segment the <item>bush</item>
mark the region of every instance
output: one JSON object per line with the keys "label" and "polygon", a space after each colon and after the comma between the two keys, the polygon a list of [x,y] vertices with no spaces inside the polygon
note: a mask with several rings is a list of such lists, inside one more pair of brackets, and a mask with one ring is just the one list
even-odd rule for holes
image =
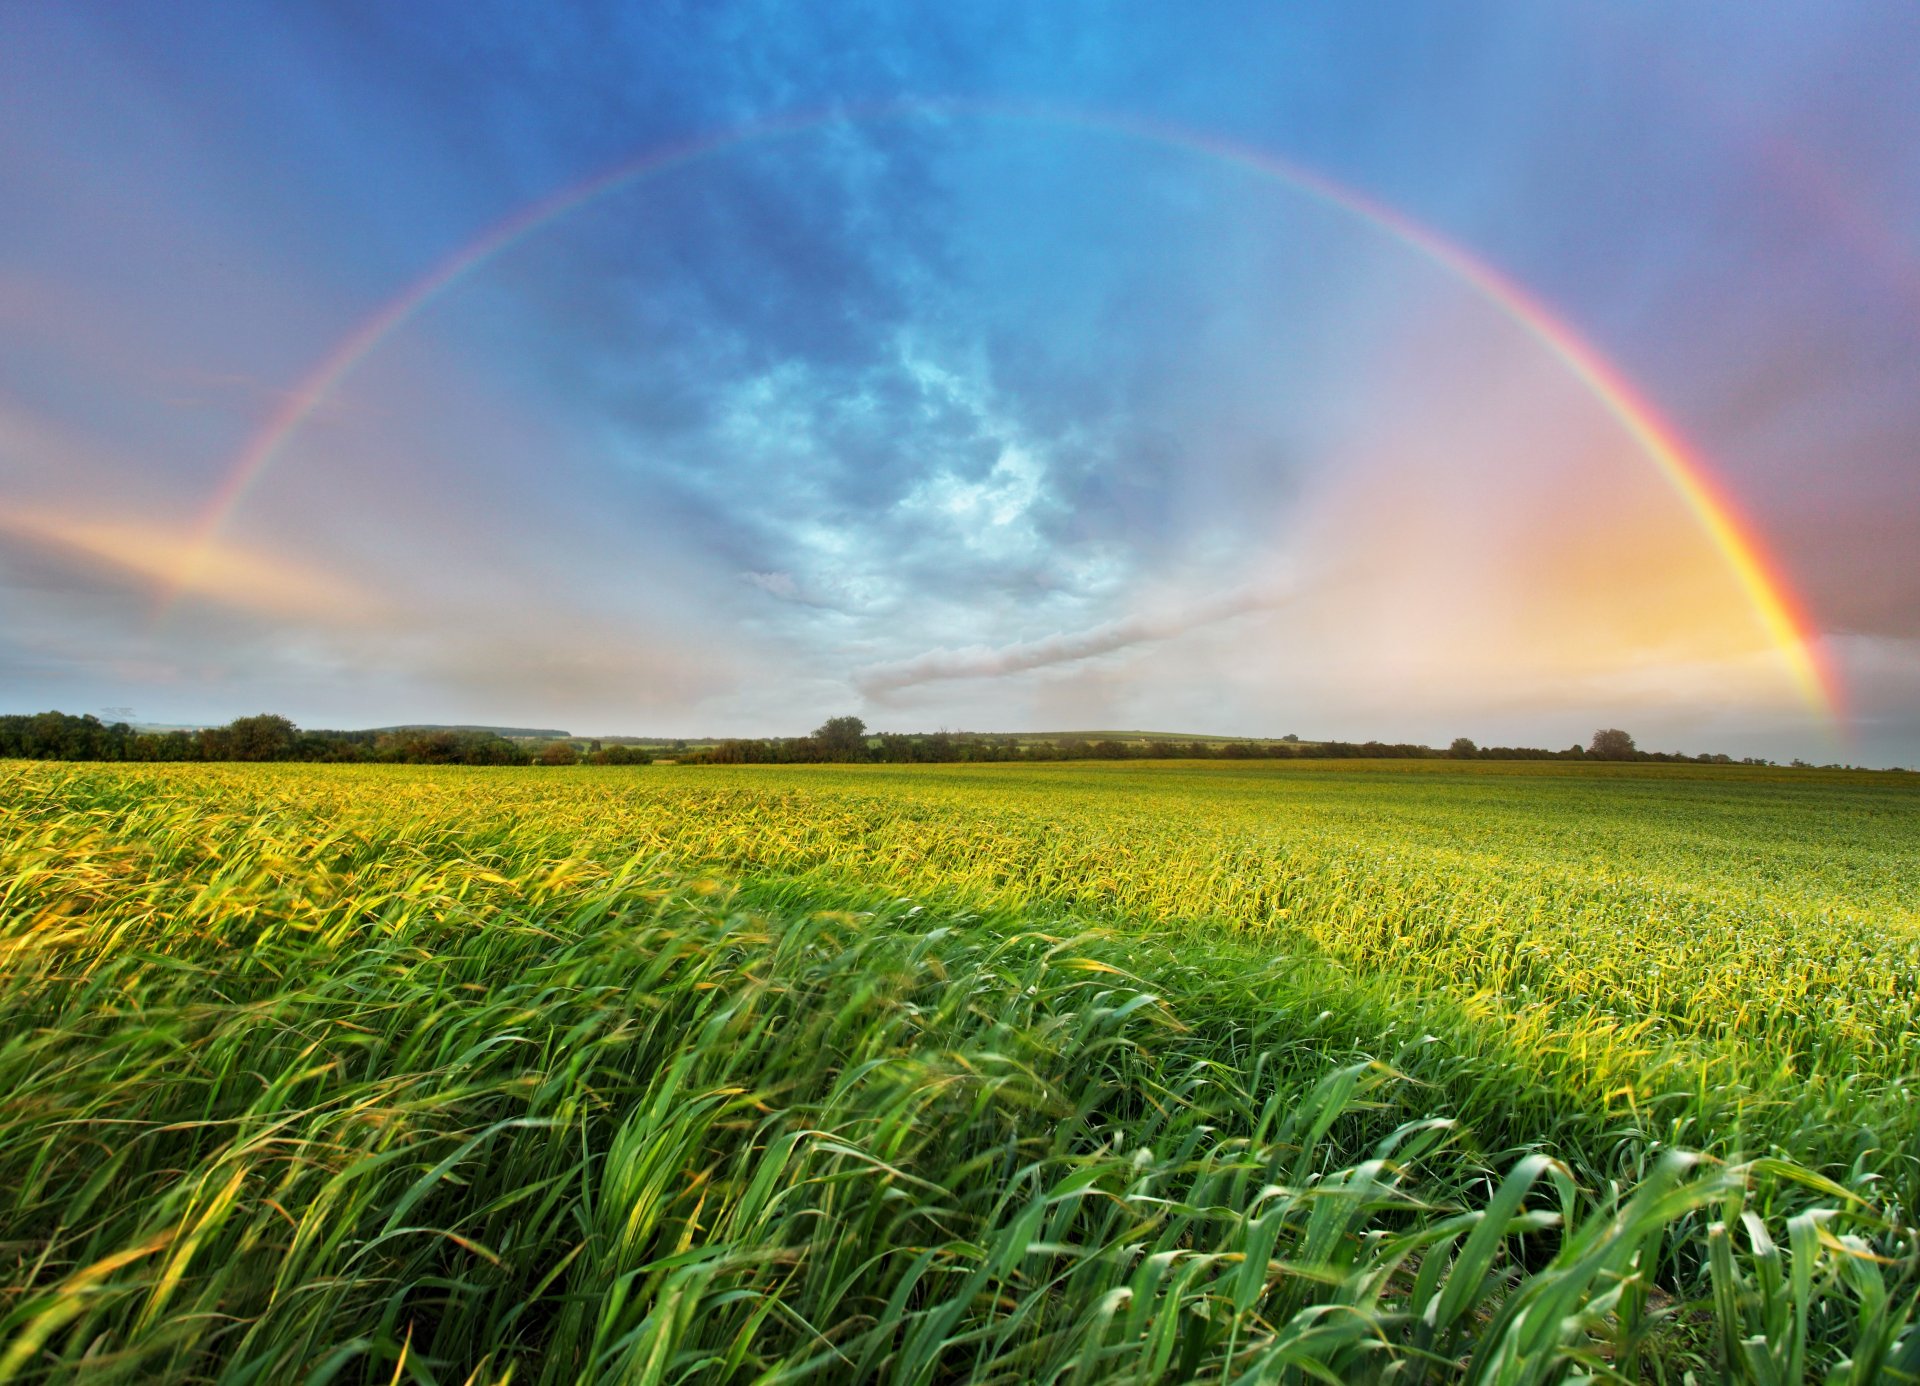
{"label": "bush", "polygon": [[579,754],[574,745],[567,741],[557,741],[548,743],[539,750],[535,759],[537,764],[549,766],[570,766],[579,763]]}
{"label": "bush", "polygon": [[652,755],[643,747],[626,745],[614,745],[595,751],[588,757],[589,763],[596,765],[628,765],[651,764]]}

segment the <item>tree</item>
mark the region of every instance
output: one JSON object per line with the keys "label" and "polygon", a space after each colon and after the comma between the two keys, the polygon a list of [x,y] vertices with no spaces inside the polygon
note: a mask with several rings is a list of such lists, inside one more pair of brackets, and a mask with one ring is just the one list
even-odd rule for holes
{"label": "tree", "polygon": [[405,763],[452,764],[461,760],[461,738],[451,730],[436,730],[424,732],[396,734],[390,741],[393,756]]}
{"label": "tree", "polygon": [[0,756],[23,756],[31,758],[67,760],[116,760],[125,759],[132,729],[122,722],[104,726],[94,715],[74,716],[54,711],[35,714],[0,717]]}
{"label": "tree", "polygon": [[577,750],[570,741],[552,741],[542,747],[537,756],[537,762],[542,765],[553,766],[568,766],[575,765],[579,758]]}
{"label": "tree", "polygon": [[1477,753],[1478,749],[1474,741],[1466,737],[1458,737],[1452,741],[1448,753],[1450,757],[1460,759],[1473,758]]}
{"label": "tree", "polygon": [[224,729],[226,753],[231,759],[245,761],[266,761],[286,758],[293,749],[298,735],[298,728],[284,716],[264,714],[237,718]]}
{"label": "tree", "polygon": [[593,752],[590,756],[590,763],[598,765],[638,765],[651,763],[652,755],[644,748],[636,745],[616,744]]}
{"label": "tree", "polygon": [[812,735],[830,759],[864,759],[866,755],[866,727],[863,720],[855,716],[833,717],[821,725]]}
{"label": "tree", "polygon": [[1635,758],[1636,750],[1634,739],[1625,731],[1615,728],[1597,730],[1593,735],[1587,754],[1592,757],[1607,760],[1629,760]]}

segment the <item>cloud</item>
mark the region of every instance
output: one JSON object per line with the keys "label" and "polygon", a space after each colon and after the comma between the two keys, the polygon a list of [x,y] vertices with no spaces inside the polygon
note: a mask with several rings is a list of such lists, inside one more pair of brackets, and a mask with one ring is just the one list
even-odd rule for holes
{"label": "cloud", "polygon": [[80,518],[45,511],[17,510],[0,517],[0,534],[45,556],[48,551],[98,577],[116,578],[159,591],[173,590],[251,612],[325,620],[360,620],[376,604],[370,593],[344,578],[316,567],[223,541],[200,544],[190,535],[143,520]]}
{"label": "cloud", "polygon": [[794,601],[799,599],[799,588],[791,573],[780,571],[761,572],[751,571],[742,574],[743,580],[762,591],[781,600]]}
{"label": "cloud", "polygon": [[421,706],[456,706],[487,717],[531,716],[538,708],[572,720],[608,718],[649,720],[676,713],[730,690],[741,678],[742,663],[730,655],[677,642],[669,635],[623,627],[620,623],[579,614],[550,613],[543,623],[535,613],[513,613],[496,633],[475,635],[469,622],[457,622],[450,631],[374,635],[354,653],[366,670],[398,671],[425,694]]}
{"label": "cloud", "polygon": [[1240,588],[1205,602],[1168,613],[1131,616],[1079,631],[998,647],[977,646],[956,650],[935,650],[907,660],[871,666],[854,675],[855,687],[865,696],[879,698],[907,688],[940,681],[994,678],[1052,666],[1075,663],[1137,645],[1164,640],[1250,613],[1273,608],[1288,598],[1274,588]]}
{"label": "cloud", "polygon": [[[1409,66],[1430,34],[1358,24],[1063,20],[1049,7],[630,6],[594,0],[547,24],[483,4],[452,25],[412,16],[31,21],[0,63],[37,112],[4,160],[35,191],[5,228],[0,320],[14,410],[0,397],[0,457],[17,519],[0,530],[0,682],[201,717],[271,706],[344,720],[515,720],[791,732],[865,688],[950,725],[1124,725],[1395,734],[1422,710],[1485,741],[1664,703],[1792,727],[1780,669],[1698,527],[1552,354],[1406,247],[1247,169],[1071,125],[949,113],[833,123],[741,143],[593,200],[464,278],[354,370],[229,527],[178,613],[155,630],[155,598],[213,468],[355,320],[512,209],[646,151],[779,114],[960,92],[1174,119],[1310,162],[1508,256],[1718,457],[1827,631],[1920,638],[1910,323],[1878,306],[1880,283],[1736,177],[1700,181],[1698,156],[1725,157],[1650,105],[1603,112],[1558,76],[1585,36],[1544,25],[1510,53],[1549,76],[1510,93],[1535,115],[1504,145],[1445,72]],[[1825,26],[1833,55],[1872,49],[1877,95],[1822,108],[1831,138],[1871,162],[1902,144],[1883,112],[1903,69],[1869,29]],[[1526,131],[1577,140],[1607,168],[1624,119],[1642,137],[1624,156],[1641,197],[1594,202],[1579,159],[1541,183]],[[1911,747],[1920,667],[1886,647],[1859,701]],[[1793,24],[1730,59],[1728,92],[1761,100],[1807,28]],[[1276,554],[1300,576],[1281,617],[1225,619]],[[1661,198],[1686,212],[1664,238],[1641,235],[1636,208]],[[1281,68],[1318,74],[1280,97],[1246,75]],[[1868,178],[1889,211],[1920,187]],[[1706,54],[1713,35],[1683,26],[1672,39]],[[1353,76],[1406,68],[1384,94]]]}

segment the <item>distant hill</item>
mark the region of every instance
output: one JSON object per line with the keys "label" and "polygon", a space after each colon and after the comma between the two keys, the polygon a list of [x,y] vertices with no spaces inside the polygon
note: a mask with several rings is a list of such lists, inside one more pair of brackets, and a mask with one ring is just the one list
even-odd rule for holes
{"label": "distant hill", "polygon": [[[1319,744],[1296,737],[1258,737],[1198,733],[1092,729],[1082,730],[1001,732],[949,730],[950,737],[1010,740],[1020,744],[1109,741],[1130,743],[1161,742],[1217,745],[1233,742],[1260,744],[1288,741],[1302,746]],[[558,729],[491,726],[464,724],[404,724],[367,729],[371,734],[443,731],[488,734],[509,739],[530,740],[585,740],[589,737]],[[708,747],[730,738],[711,735],[679,737],[600,733],[591,738],[608,745],[620,744],[689,749]],[[937,733],[922,730],[904,733],[915,738],[927,738]],[[740,738],[746,740],[780,740],[784,737]],[[883,728],[869,728],[869,736],[877,736]]]}
{"label": "distant hill", "polygon": [[[1246,742],[1261,744],[1286,740],[1299,743],[1299,738],[1273,737],[1258,737],[1131,730],[1075,730],[1002,733],[985,733],[981,735],[1009,738],[1021,742],[1059,742],[1071,740],[1091,741],[1110,740],[1125,742],[1147,741],[1209,743]],[[975,733],[957,733],[962,736]]]}
{"label": "distant hill", "polygon": [[[1151,742],[1188,743],[1215,745],[1237,742],[1263,744],[1283,742],[1303,746],[1321,744],[1296,737],[1261,737],[1134,730],[1087,730],[999,732],[949,729],[945,734],[955,738],[1012,741],[1020,744],[1110,740],[1130,743]],[[603,734],[596,738],[607,744],[637,744],[656,747],[706,748],[732,738],[715,735],[673,737]],[[938,733],[920,730],[900,734],[923,740]],[[876,737],[889,728],[868,728],[868,738]],[[781,736],[736,738],[743,740],[781,740]]]}
{"label": "distant hill", "polygon": [[571,739],[571,734],[565,730],[464,724],[404,724],[366,729],[376,734],[408,732],[447,732],[485,734],[511,739],[535,739],[552,740]]}

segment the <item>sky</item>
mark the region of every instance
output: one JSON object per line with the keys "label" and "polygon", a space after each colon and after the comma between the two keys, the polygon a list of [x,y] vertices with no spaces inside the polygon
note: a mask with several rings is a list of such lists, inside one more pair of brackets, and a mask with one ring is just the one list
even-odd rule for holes
{"label": "sky", "polygon": [[270,709],[313,727],[469,721],[641,735],[794,734],[849,711],[886,730],[1137,729],[1563,747],[1618,725],[1652,748],[1920,766],[1920,17],[1911,4],[970,5],[27,2],[0,7],[0,703],[194,725]]}

